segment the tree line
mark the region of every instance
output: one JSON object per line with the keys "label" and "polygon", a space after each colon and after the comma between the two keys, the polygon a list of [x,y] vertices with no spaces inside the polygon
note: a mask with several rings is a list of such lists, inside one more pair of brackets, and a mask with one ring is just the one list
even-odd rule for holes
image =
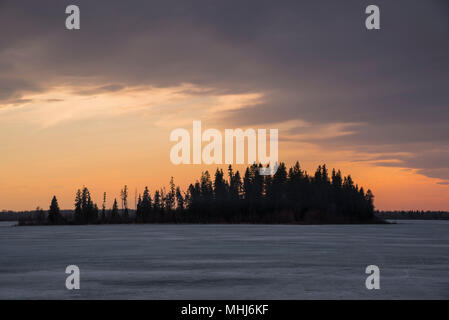
{"label": "tree line", "polygon": [[384,219],[399,220],[403,219],[412,220],[449,220],[449,211],[438,211],[410,210],[406,211],[402,210],[400,211],[376,211],[374,216]]}
{"label": "tree line", "polygon": [[261,164],[254,164],[246,168],[242,177],[239,171],[234,171],[230,164],[226,173],[221,169],[216,169],[214,177],[207,171],[202,172],[200,178],[189,186],[185,192],[176,186],[172,177],[167,188],[157,189],[152,194],[147,186],[137,198],[135,211],[129,208],[129,191],[126,184],[120,193],[121,208],[115,198],[111,208],[106,208],[107,196],[104,192],[101,209],[93,202],[89,190],[85,187],[76,191],[73,215],[61,215],[56,197],[53,197],[46,218],[42,210],[37,213],[38,218],[21,224],[33,224],[38,220],[42,223],[49,224],[157,223],[366,223],[379,221],[374,215],[374,196],[372,192],[356,185],[351,176],[342,176],[341,171],[333,169],[330,175],[325,164],[319,166],[313,175],[310,175],[297,163],[288,169],[284,163],[280,163],[275,175],[260,175]]}

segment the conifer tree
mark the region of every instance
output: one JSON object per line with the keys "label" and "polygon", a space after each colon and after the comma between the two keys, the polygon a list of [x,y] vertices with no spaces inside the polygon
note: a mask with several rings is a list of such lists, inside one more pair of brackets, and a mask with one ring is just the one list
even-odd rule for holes
{"label": "conifer tree", "polygon": [[102,210],[101,217],[101,221],[104,222],[106,221],[106,192],[104,192],[103,197]]}
{"label": "conifer tree", "polygon": [[161,194],[159,190],[156,190],[154,196],[154,203],[153,207],[155,212],[158,213],[162,210],[162,201]]}
{"label": "conifer tree", "polygon": [[121,196],[122,204],[123,216],[124,220],[128,220],[129,219],[128,200],[128,188],[126,184],[123,189],[121,191]]}
{"label": "conifer tree", "polygon": [[81,191],[79,188],[76,193],[75,204],[75,220],[77,223],[81,223],[83,222],[82,203],[82,196]]}
{"label": "conifer tree", "polygon": [[169,183],[169,190],[166,196],[166,204],[165,206],[167,211],[173,210],[175,206],[176,196],[176,188],[174,183],[174,179],[172,176]]}
{"label": "conifer tree", "polygon": [[214,192],[215,200],[219,202],[219,203],[225,201],[228,193],[226,181],[224,179],[224,175],[222,170],[221,169],[217,169],[215,173],[215,177],[213,185],[214,187]]}
{"label": "conifer tree", "polygon": [[62,217],[61,216],[59,206],[57,201],[56,196],[53,196],[50,206],[48,214],[48,218],[50,223],[52,224],[56,224],[60,222]]}
{"label": "conifer tree", "polygon": [[111,221],[113,222],[117,222],[119,219],[119,213],[117,200],[115,197],[113,204],[110,215],[111,217]]}
{"label": "conifer tree", "polygon": [[176,189],[176,193],[177,211],[179,212],[183,212],[185,208],[185,201],[183,195],[182,195],[180,187],[178,186]]}

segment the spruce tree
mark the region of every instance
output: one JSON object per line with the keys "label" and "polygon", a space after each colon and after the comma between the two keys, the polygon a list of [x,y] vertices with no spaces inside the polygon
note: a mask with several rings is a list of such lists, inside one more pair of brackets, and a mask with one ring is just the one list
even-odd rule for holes
{"label": "spruce tree", "polygon": [[60,222],[61,220],[61,216],[59,206],[57,201],[56,196],[53,196],[50,206],[48,214],[48,218],[50,223],[52,224],[56,224]]}
{"label": "spruce tree", "polygon": [[128,201],[128,188],[126,184],[123,189],[121,191],[121,197],[122,203],[123,217],[126,222],[129,218]]}
{"label": "spruce tree", "polygon": [[176,189],[176,195],[177,211],[179,212],[183,212],[185,204],[183,195],[182,195],[180,187],[178,186]]}
{"label": "spruce tree", "polygon": [[143,223],[144,222],[148,222],[150,218],[151,214],[152,206],[152,200],[149,191],[148,187],[146,186],[144,190],[140,206],[141,210],[141,215]]}
{"label": "spruce tree", "polygon": [[106,192],[104,192],[103,197],[102,210],[101,217],[101,221],[104,222],[106,221]]}
{"label": "spruce tree", "polygon": [[114,222],[118,222],[119,218],[119,212],[117,200],[115,197],[113,204],[110,215],[111,217],[111,221]]}
{"label": "spruce tree", "polygon": [[83,221],[82,204],[82,194],[80,189],[78,189],[76,194],[75,203],[75,213],[74,211],[75,217],[75,222],[80,223],[84,222]]}

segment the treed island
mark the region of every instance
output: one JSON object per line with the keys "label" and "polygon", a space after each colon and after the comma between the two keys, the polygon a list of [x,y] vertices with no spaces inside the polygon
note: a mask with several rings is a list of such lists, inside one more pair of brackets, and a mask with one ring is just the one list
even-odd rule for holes
{"label": "treed island", "polygon": [[350,176],[342,176],[340,170],[333,169],[330,177],[326,164],[318,166],[313,176],[302,170],[298,162],[288,170],[284,163],[280,163],[274,175],[261,175],[259,169],[263,166],[257,163],[247,167],[242,178],[239,171],[234,172],[233,167],[229,166],[226,175],[221,168],[216,170],[213,179],[208,171],[202,173],[200,179],[190,185],[184,193],[176,184],[172,176],[168,187],[152,192],[146,186],[136,200],[136,209],[129,209],[129,191],[127,185],[121,190],[119,202],[114,198],[112,208],[106,208],[107,196],[104,192],[103,202],[100,209],[93,201],[88,188],[84,187],[76,192],[73,210],[60,210],[57,199],[54,195],[48,211],[38,208],[33,213],[19,217],[19,225],[64,225],[142,223],[225,223],[233,224],[242,223],[277,224],[315,224],[384,223],[374,216],[374,197],[371,191],[358,186]]}

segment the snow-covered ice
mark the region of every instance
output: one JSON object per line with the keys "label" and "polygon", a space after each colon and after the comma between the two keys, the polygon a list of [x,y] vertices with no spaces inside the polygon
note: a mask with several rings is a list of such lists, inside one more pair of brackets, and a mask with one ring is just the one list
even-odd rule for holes
{"label": "snow-covered ice", "polygon": [[[12,227],[10,223],[0,223],[0,299],[250,299],[449,299],[449,221],[401,221],[391,225],[140,225],[62,226]],[[65,286],[65,267],[74,264],[81,270],[81,290],[67,290]],[[365,285],[365,267],[376,264],[380,269],[380,290],[366,290]]]}

